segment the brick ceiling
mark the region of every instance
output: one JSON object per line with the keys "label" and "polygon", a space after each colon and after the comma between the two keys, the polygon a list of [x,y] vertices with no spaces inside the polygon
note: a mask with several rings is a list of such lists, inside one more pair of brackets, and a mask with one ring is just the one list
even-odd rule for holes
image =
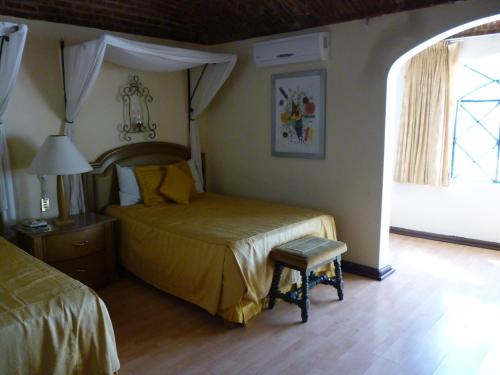
{"label": "brick ceiling", "polygon": [[452,2],[448,0],[174,0],[170,1],[166,0],[0,0],[0,14],[5,15],[92,27],[108,30],[166,38],[203,44],[213,44],[303,29],[328,24],[373,17],[385,14]]}

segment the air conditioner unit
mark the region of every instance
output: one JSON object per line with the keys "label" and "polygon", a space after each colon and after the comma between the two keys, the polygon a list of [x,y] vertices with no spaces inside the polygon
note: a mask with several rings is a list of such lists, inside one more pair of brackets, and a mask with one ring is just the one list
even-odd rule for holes
{"label": "air conditioner unit", "polygon": [[285,38],[255,43],[253,49],[254,62],[258,67],[307,62],[325,60],[329,57],[329,32],[321,32]]}

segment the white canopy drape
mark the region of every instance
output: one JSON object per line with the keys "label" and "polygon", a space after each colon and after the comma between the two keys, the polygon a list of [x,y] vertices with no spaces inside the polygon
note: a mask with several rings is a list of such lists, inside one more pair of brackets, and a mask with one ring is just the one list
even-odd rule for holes
{"label": "white canopy drape", "polygon": [[5,112],[16,82],[20,66],[28,29],[26,25],[20,25],[4,22],[0,22],[0,34],[1,38],[0,55],[0,209],[5,222],[10,223],[16,220],[15,199],[9,155],[6,140],[5,127],[3,124],[3,116]]}
{"label": "white canopy drape", "polygon": [[[194,120],[208,105],[227,78],[231,72],[236,62],[236,55],[211,53],[187,49],[176,48],[133,41],[104,34],[100,39],[64,48],[64,56],[66,103],[65,133],[72,137],[72,124],[86,101],[95,83],[104,60],[135,70],[158,72],[170,72],[194,68],[208,64],[191,103],[192,111],[190,126],[191,163],[197,172],[195,177],[199,189],[203,184],[201,169],[201,155],[197,125]],[[81,212],[84,208],[83,193],[80,180],[73,179],[70,184],[71,206],[71,213]]]}

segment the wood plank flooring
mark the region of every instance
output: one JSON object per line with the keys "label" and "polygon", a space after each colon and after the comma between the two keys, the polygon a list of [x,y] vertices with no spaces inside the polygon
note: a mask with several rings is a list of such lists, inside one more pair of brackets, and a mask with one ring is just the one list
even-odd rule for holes
{"label": "wood plank flooring", "polygon": [[334,288],[321,285],[312,290],[309,323],[300,324],[300,310],[295,306],[281,302],[271,311],[266,311],[250,321],[245,328],[227,329],[220,318],[211,316],[203,310],[157,290],[134,278],[126,277],[98,292],[108,307],[114,325],[121,364],[120,375],[207,374],[409,374],[468,374],[500,374],[500,252],[395,235],[390,236],[390,262],[397,272],[381,283],[345,273],[345,300],[339,303]]}

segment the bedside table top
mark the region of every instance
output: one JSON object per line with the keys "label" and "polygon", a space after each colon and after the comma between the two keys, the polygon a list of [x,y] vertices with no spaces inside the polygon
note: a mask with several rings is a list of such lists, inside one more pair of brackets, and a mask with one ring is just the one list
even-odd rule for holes
{"label": "bedside table top", "polygon": [[72,224],[59,227],[53,225],[53,220],[47,220],[47,222],[53,226],[53,229],[46,231],[35,231],[25,227],[21,224],[14,225],[14,230],[28,236],[33,237],[40,237],[57,234],[61,234],[80,230],[97,225],[103,224],[104,223],[118,221],[115,218],[108,216],[95,213],[87,213],[76,215],[69,216],[76,222]]}

